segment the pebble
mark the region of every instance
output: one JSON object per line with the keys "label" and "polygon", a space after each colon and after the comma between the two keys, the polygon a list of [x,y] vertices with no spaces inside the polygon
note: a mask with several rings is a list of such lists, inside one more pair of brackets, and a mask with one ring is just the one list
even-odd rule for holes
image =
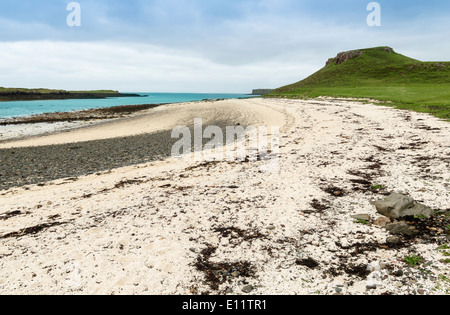
{"label": "pebble", "polygon": [[243,289],[242,287],[242,292],[247,293],[251,293],[254,289],[255,288],[251,285],[249,285],[245,286]]}
{"label": "pebble", "polygon": [[400,269],[394,272],[394,276],[398,277],[402,277],[404,274],[403,270]]}
{"label": "pebble", "polygon": [[386,244],[391,245],[396,245],[401,243],[401,239],[399,237],[395,236],[391,236],[386,239]]}
{"label": "pebble", "polygon": [[[5,190],[14,187],[42,183],[64,178],[77,178],[84,175],[92,174],[117,168],[162,160],[171,156],[171,149],[176,140],[171,138],[171,131],[162,131],[156,133],[117,138],[66,144],[8,149],[0,149],[0,156],[2,161],[0,165],[0,190]],[[230,126],[229,122],[217,122],[216,126]]]}
{"label": "pebble", "polygon": [[374,221],[374,225],[382,227],[384,227],[388,224],[392,222],[391,221],[389,218],[385,217],[381,217],[379,218]]}
{"label": "pebble", "polygon": [[367,270],[370,272],[381,271],[382,268],[379,262],[372,262],[374,263],[370,263],[367,267]]}
{"label": "pebble", "polygon": [[367,290],[373,290],[377,289],[377,285],[375,284],[370,284],[366,286]]}
{"label": "pebble", "polygon": [[337,293],[342,293],[343,291],[343,287],[341,286],[336,286],[338,287],[334,287],[334,289],[336,292]]}
{"label": "pebble", "polygon": [[415,228],[410,226],[405,222],[402,221],[398,223],[394,223],[386,225],[386,230],[392,234],[395,235],[415,236],[418,234],[418,231],[414,229]]}

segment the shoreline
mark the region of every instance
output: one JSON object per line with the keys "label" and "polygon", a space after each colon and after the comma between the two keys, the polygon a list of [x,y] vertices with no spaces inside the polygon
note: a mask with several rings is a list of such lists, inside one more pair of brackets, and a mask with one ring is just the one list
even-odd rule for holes
{"label": "shoreline", "polygon": [[[73,130],[85,128],[114,121],[120,119],[129,118],[139,114],[139,112],[145,111],[166,105],[185,104],[194,104],[198,102],[214,102],[223,100],[225,99],[203,99],[205,100],[187,102],[152,104],[128,105],[122,105],[84,110],[80,110],[65,112],[56,112],[0,119],[0,145],[8,142],[28,139],[65,132],[69,132]],[[250,99],[248,98],[236,98],[239,99]]]}
{"label": "shoreline", "polygon": [[[16,116],[10,117],[0,117],[0,126],[20,124],[29,124],[43,122],[50,122],[71,121],[95,119],[102,119],[103,117],[108,118],[112,115],[117,115],[121,113],[128,114],[151,108],[158,106],[170,104],[176,104],[202,102],[211,102],[232,99],[248,99],[260,97],[261,96],[249,95],[231,98],[218,98],[212,99],[208,98],[189,101],[190,100],[165,102],[160,103],[148,104],[117,105],[97,108],[80,109],[62,112],[61,111],[51,112],[46,112],[38,114]],[[137,95],[129,94],[133,97],[147,97],[143,95]],[[128,94],[122,94],[122,97],[127,97]],[[196,93],[187,93],[189,94],[196,95]],[[200,95],[209,95],[207,94],[197,94]],[[112,97],[103,97],[106,98],[114,98]],[[175,95],[178,93],[172,93]]]}
{"label": "shoreline", "polygon": [[[205,125],[225,117],[231,124],[280,126],[280,166],[277,172],[261,172],[262,161],[247,161],[243,163],[220,161],[205,163],[171,158],[126,166],[74,178],[62,178],[39,185],[29,185],[1,191],[0,218],[0,293],[184,295],[207,294],[269,295],[320,294],[372,295],[389,294],[443,294],[450,292],[450,269],[443,251],[437,248],[447,242],[445,233],[429,230],[424,235],[411,239],[399,235],[396,246],[386,242],[392,235],[384,228],[374,223],[381,217],[370,201],[382,199],[392,191],[406,194],[436,210],[449,211],[450,128],[448,123],[426,114],[403,111],[388,107],[341,100],[319,100],[255,99],[164,106],[127,118],[63,135],[53,135],[27,141],[13,142],[8,150],[38,150],[46,145],[53,148],[80,145],[79,136],[90,136],[92,141],[109,141],[116,155],[120,136],[146,137],[152,132],[161,132],[179,124],[192,124],[192,117],[203,117]],[[403,261],[407,256],[421,256],[425,262],[419,267],[410,266]],[[355,221],[353,216],[363,214],[370,217],[366,225]]]}
{"label": "shoreline", "polygon": [[143,104],[139,105],[128,105],[108,107],[84,110],[64,112],[57,112],[15,117],[0,119],[0,126],[43,123],[70,122],[96,120],[104,120],[114,118],[120,118],[144,110],[151,109],[167,104]]}
{"label": "shoreline", "polygon": [[[214,121],[235,120],[231,125],[235,125],[241,122],[249,121],[247,118],[253,118],[259,126],[264,120],[281,122],[283,116],[275,110],[268,110],[275,115],[271,118],[265,113],[255,113],[251,106],[251,100],[256,98],[251,98],[247,99],[206,100],[189,102],[175,103],[153,106],[149,109],[144,109],[128,115],[114,119],[99,120],[97,124],[90,125],[82,128],[73,128],[60,133],[57,132],[46,135],[40,135],[18,139],[11,139],[6,141],[0,142],[0,149],[31,146],[40,146],[91,141],[96,140],[109,139],[146,134],[162,131],[172,130],[175,126],[189,126],[193,123],[194,119],[204,117],[204,121],[214,124]],[[239,110],[244,110],[244,114],[242,118]],[[73,115],[78,115],[76,111]]]}
{"label": "shoreline", "polygon": [[58,112],[19,117],[14,118],[0,119],[0,145],[9,142],[30,139],[65,132],[69,132],[78,129],[87,128],[95,125],[104,124],[119,119],[130,117],[142,111],[153,109],[167,104],[144,104],[142,105],[128,105],[67,112]]}
{"label": "shoreline", "polygon": [[[98,114],[98,121],[85,125],[62,125],[61,129],[53,130],[47,133],[41,133],[0,141],[0,158],[2,162],[0,166],[0,191],[11,188],[34,184],[45,185],[46,182],[64,178],[75,178],[86,175],[110,170],[116,168],[166,159],[170,157],[172,147],[178,139],[171,139],[171,129],[179,125],[190,127],[192,138],[194,134],[193,122],[195,118],[203,117],[209,125],[219,126],[225,135],[225,127],[235,125],[237,121],[232,119],[233,115],[217,114],[210,107],[215,103],[220,111],[230,113],[229,105],[236,109],[235,100],[213,100],[172,104],[137,106],[124,106],[117,108],[105,109],[82,112],[63,113],[64,119],[76,119],[80,117],[92,117],[93,113]],[[249,124],[257,121],[241,119],[240,124]],[[38,121],[55,119],[53,114],[44,117]],[[119,115],[111,117],[110,111]],[[130,131],[130,126],[134,126],[135,131]],[[204,144],[209,141],[203,138]],[[180,115],[180,110],[185,113]],[[141,128],[145,126],[146,130]]]}

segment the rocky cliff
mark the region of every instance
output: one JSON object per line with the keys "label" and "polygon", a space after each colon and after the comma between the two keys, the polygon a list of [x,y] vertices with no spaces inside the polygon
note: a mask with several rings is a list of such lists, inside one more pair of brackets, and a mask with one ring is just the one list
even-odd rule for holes
{"label": "rocky cliff", "polygon": [[275,90],[271,89],[254,89],[252,93],[252,95],[265,95],[270,94]]}

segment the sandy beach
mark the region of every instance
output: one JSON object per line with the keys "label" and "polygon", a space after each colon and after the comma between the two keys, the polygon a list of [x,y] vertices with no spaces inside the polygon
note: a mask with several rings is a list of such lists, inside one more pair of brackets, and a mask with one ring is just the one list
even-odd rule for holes
{"label": "sandy beach", "polygon": [[[9,126],[0,127],[0,133],[9,130],[7,141],[0,142],[1,178],[0,199],[0,294],[276,294],[445,294],[450,292],[450,269],[444,245],[449,243],[448,231],[437,225],[425,229],[413,238],[398,236],[396,242],[392,242],[392,236],[380,223],[382,217],[371,202],[382,199],[392,192],[402,193],[440,213],[442,221],[450,212],[450,128],[448,123],[431,116],[353,100],[323,98],[313,100],[266,99],[254,98],[164,105],[136,113],[131,116],[54,133],[25,138]],[[173,159],[167,153],[170,131],[177,126],[191,126],[195,118],[202,118],[204,124],[280,127],[280,153],[278,171],[262,172],[264,161],[226,162],[199,162]],[[424,260],[419,268],[405,263],[405,257],[421,256]],[[370,219],[355,219],[356,214]],[[39,165],[41,173],[35,174]]]}

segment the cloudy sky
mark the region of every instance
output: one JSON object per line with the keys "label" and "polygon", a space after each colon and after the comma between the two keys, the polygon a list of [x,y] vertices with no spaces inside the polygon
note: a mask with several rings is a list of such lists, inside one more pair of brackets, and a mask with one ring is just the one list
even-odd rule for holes
{"label": "cloudy sky", "polygon": [[398,52],[423,61],[450,60],[450,0],[380,0],[382,25],[378,27],[369,27],[367,23],[367,6],[372,0],[108,0],[79,0],[81,11],[81,27],[70,27],[67,23],[67,6],[71,0],[0,0],[0,87],[41,87],[69,89],[116,89],[121,91],[196,92],[225,92],[248,93],[254,88],[273,88],[301,80],[324,66],[326,60],[341,51],[378,46],[391,46]]}

